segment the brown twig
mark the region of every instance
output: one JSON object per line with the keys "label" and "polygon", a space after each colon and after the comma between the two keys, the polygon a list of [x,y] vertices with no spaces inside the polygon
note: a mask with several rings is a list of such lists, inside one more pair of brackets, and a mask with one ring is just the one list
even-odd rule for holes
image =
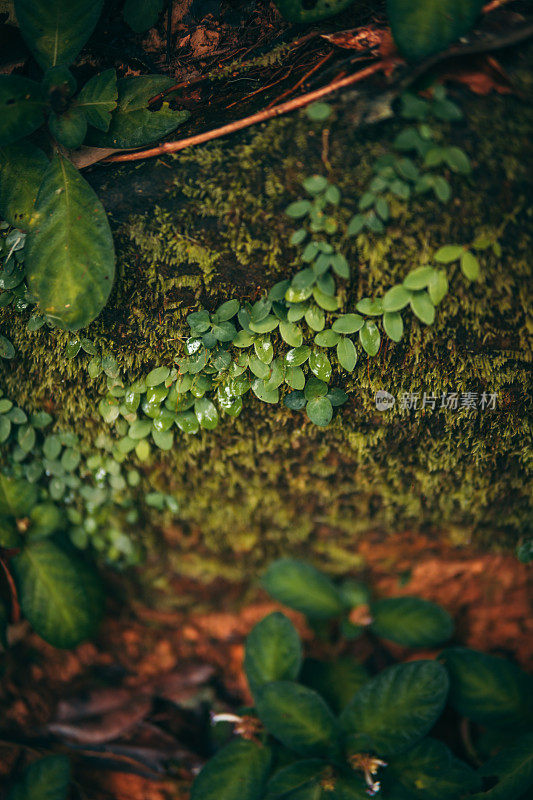
{"label": "brown twig", "polygon": [[12,575],[7,564],[1,556],[0,559],[0,564],[4,572],[9,587],[11,598],[11,617],[13,624],[20,622],[21,614],[16,586]]}
{"label": "brown twig", "polygon": [[138,152],[113,155],[106,159],[104,163],[131,161],[154,157],[166,153],[174,153],[194,145],[201,144],[282,115],[313,103],[334,92],[359,82],[381,70],[391,66],[391,60],[377,62],[354,74],[306,94],[239,120],[227,124],[218,128],[181,140],[173,142],[167,142],[153,148]]}
{"label": "brown twig", "polygon": [[288,89],[266,107],[267,109],[278,103],[283,98],[297,90],[303,83],[327,61],[333,56],[334,52],[333,49],[314,65],[312,69],[307,72],[293,87]]}
{"label": "brown twig", "polygon": [[254,96],[273,87],[282,81],[288,78],[292,70],[292,67],[290,67],[288,72],[283,74],[282,76],[273,82],[254,91],[244,97],[237,100],[226,106],[226,110],[240,103],[245,101]]}

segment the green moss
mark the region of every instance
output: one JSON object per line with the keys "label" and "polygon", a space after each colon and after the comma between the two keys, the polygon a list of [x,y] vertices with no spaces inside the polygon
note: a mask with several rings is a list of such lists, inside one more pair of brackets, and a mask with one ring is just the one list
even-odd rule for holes
{"label": "green moss", "polygon": [[[349,390],[350,399],[327,430],[317,429],[299,414],[263,404],[250,396],[239,419],[225,417],[218,430],[180,439],[171,454],[158,454],[143,468],[150,485],[178,496],[182,510],[179,532],[165,549],[171,571],[209,578],[219,574],[234,579],[255,574],[271,557],[291,553],[328,561],[332,571],[343,571],[354,562],[357,539],[376,527],[386,533],[412,529],[453,537],[454,542],[496,547],[512,545],[531,523],[526,475],[532,461],[528,418],[531,408],[529,376],[531,358],[527,323],[530,233],[527,227],[525,169],[529,124],[513,97],[470,100],[467,124],[442,132],[467,149],[476,166],[472,179],[451,178],[455,195],[447,207],[431,200],[392,204],[392,221],[383,237],[361,236],[342,245],[354,272],[347,294],[348,308],[361,296],[384,291],[444,242],[470,242],[476,234],[501,228],[502,257],[483,255],[483,280],[470,287],[453,267],[452,292],[439,307],[435,324],[426,328],[410,317],[406,336],[398,346],[390,343],[369,363],[362,357],[350,380],[338,370],[332,382]],[[293,225],[281,212],[301,192],[300,181],[309,172],[324,172],[322,131],[302,115],[280,120],[169,159],[175,184],[156,207],[135,215],[117,231],[119,275],[113,301],[86,333],[101,348],[112,352],[132,379],[173,358],[188,333],[183,318],[200,303],[211,309],[227,298],[255,299],[260,292],[297,269],[295,249],[287,244]],[[104,381],[88,379],[83,355],[71,362],[64,357],[65,334],[45,329],[28,335],[24,320],[13,315],[10,321],[18,357],[12,364],[0,366],[6,390],[28,409],[46,407],[57,416],[59,426],[73,426],[90,446],[105,427],[95,410]],[[346,116],[339,114],[330,131],[330,178],[343,189],[343,217],[347,220],[370,174],[372,159],[386,150],[398,127],[394,121],[355,135]],[[496,411],[376,412],[373,397],[379,388],[399,396],[404,392],[482,391],[499,393]],[[138,534],[161,564],[162,537],[154,526]],[[127,180],[128,171],[122,169],[116,180]]]}

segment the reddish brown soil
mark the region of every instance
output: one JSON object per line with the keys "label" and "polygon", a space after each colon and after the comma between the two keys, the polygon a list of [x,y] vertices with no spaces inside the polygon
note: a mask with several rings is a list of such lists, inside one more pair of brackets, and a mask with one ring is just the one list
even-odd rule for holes
{"label": "reddish brown soil", "polygon": [[[254,624],[277,606],[261,594],[252,603],[240,608],[236,588],[217,583],[210,586],[195,586],[200,601],[220,611],[165,613],[143,608],[107,617],[96,642],[83,644],[71,653],[54,650],[22,626],[19,640],[8,653],[0,694],[3,740],[35,743],[41,752],[62,751],[74,732],[82,749],[73,753],[76,775],[83,789],[81,798],[123,800],[185,800],[192,771],[201,765],[205,749],[199,731],[207,725],[205,709],[197,699],[209,686],[210,698],[219,708],[236,706],[249,699],[242,670],[243,641]],[[363,576],[380,596],[412,594],[442,603],[456,620],[458,642],[482,650],[511,657],[527,669],[531,669],[533,656],[533,621],[530,614],[531,583],[527,567],[508,555],[483,555],[407,534],[383,540],[368,538],[358,548],[367,563]],[[116,756],[116,745],[129,748],[135,757],[139,748],[147,748],[153,758],[177,755],[171,781],[163,773],[157,778],[138,762]],[[26,749],[7,744],[0,748],[0,775],[8,774]],[[57,720],[60,700],[79,718],[64,722],[53,740],[47,726]],[[350,645],[350,651],[363,661],[371,654],[372,644],[364,637]],[[433,657],[437,651],[416,654],[387,643],[388,650],[399,659]],[[306,640],[313,638],[299,614],[289,613]],[[89,720],[82,718],[87,695],[93,715]],[[133,765],[152,777],[128,774]],[[193,586],[186,580],[182,589],[190,596]],[[98,761],[88,760],[99,746]],[[116,758],[112,766],[105,759]]]}

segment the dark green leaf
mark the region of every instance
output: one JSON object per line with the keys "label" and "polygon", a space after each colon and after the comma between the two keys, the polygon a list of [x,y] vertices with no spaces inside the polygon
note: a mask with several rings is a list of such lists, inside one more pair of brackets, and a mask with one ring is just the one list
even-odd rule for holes
{"label": "dark green leaf", "polygon": [[194,408],[197,419],[201,426],[206,429],[211,430],[217,427],[218,423],[218,413],[216,408],[212,402],[206,397],[201,397],[195,401]]}
{"label": "dark green leaf", "polygon": [[83,111],[73,106],[60,116],[52,112],[48,119],[48,126],[51,134],[56,141],[68,149],[76,149],[83,143],[87,130],[87,120]]}
{"label": "dark green leaf", "polygon": [[336,352],[339,363],[343,368],[349,372],[352,372],[355,367],[357,360],[357,353],[353,343],[348,337],[342,337],[337,346]]}
{"label": "dark green leaf", "polygon": [[158,17],[162,10],[164,5],[164,0],[126,0],[123,9],[123,15],[125,20],[132,30],[137,33],[142,33],[152,27],[157,21]]}
{"label": "dark green leaf", "polygon": [[364,318],[358,314],[352,314],[350,313],[339,316],[332,324],[332,331],[343,334],[349,334],[357,332],[364,326]]}
{"label": "dark green leaf", "polygon": [[407,58],[417,60],[425,58],[444,49],[457,39],[467,33],[474,24],[481,11],[483,0],[387,0],[388,14],[394,39],[399,48]]}
{"label": "dark green leaf", "polygon": [[[22,541],[20,534],[19,534],[14,520],[9,517],[0,516],[0,548],[16,548],[20,546]],[[0,601],[0,611],[2,610],[1,599]]]}
{"label": "dark green leaf", "polygon": [[288,798],[299,800],[305,800],[306,796],[310,800],[323,800],[320,784],[322,779],[330,775],[331,769],[326,762],[318,759],[309,759],[290,764],[277,771],[268,783],[265,800],[278,800]]}
{"label": "dark green leaf", "polygon": [[311,421],[318,426],[323,427],[329,424],[333,415],[333,408],[329,399],[325,396],[321,396],[307,401],[306,410],[307,415]]}
{"label": "dark green leaf", "polygon": [[57,647],[70,648],[93,634],[99,622],[103,607],[103,593],[97,574],[83,561],[67,554],[50,541],[44,540],[29,544],[11,562],[23,612],[38,634],[49,643]]}
{"label": "dark green leaf", "polygon": [[98,147],[129,148],[139,147],[161,138],[174,130],[190,116],[189,111],[173,111],[165,101],[158,111],[149,111],[148,106],[149,100],[154,96],[170,88],[175,82],[173,78],[155,75],[122,78],[117,82],[118,94],[117,106],[112,115],[111,123],[107,131],[90,131],[87,142]]}
{"label": "dark green leaf", "polygon": [[395,665],[386,669],[359,690],[341,715],[341,723],[346,735],[346,741],[350,752],[366,752],[370,750],[382,755],[391,755],[408,750],[427,734],[442,712],[448,691],[448,677],[442,666],[435,661],[420,661],[411,663]]}
{"label": "dark green leaf", "polygon": [[82,88],[75,101],[75,107],[84,113],[88,123],[99,130],[107,131],[111,122],[111,113],[115,108],[117,104],[118,92],[116,74],[115,69],[108,69],[101,73],[94,75]]}
{"label": "dark green leaf", "polygon": [[0,358],[9,359],[13,358],[15,354],[15,350],[11,342],[7,338],[0,334]]}
{"label": "dark green leaf", "polygon": [[29,287],[42,311],[61,328],[75,330],[85,326],[100,313],[110,293],[114,275],[114,250],[111,230],[103,207],[92,189],[70,162],[57,155],[46,171],[35,205],[34,223],[26,244],[26,273]]}
{"label": "dark green leaf", "polygon": [[390,786],[393,797],[399,800],[456,800],[480,788],[481,783],[478,774],[463,761],[455,757],[444,743],[427,737],[401,757],[391,759],[387,769],[383,773],[383,786],[384,796],[388,797],[388,790]]}
{"label": "dark green leaf", "polygon": [[11,788],[6,800],[67,800],[71,778],[70,760],[64,755],[54,755],[39,759],[26,767],[21,777]]}
{"label": "dark green leaf", "polygon": [[93,31],[102,10],[103,0],[96,0],[91,3],[86,0],[15,0],[15,11],[22,35],[40,66],[45,70],[53,66],[72,63]]}
{"label": "dark green leaf", "polygon": [[311,619],[326,619],[340,615],[343,611],[344,607],[338,591],[329,578],[309,564],[293,559],[285,558],[277,561],[270,565],[263,578],[262,582],[265,589],[278,601],[303,613]]}
{"label": "dark green leaf", "polygon": [[480,770],[480,775],[492,777],[498,776],[498,783],[493,788],[478,797],[490,800],[509,800],[509,798],[521,798],[533,785],[533,733],[530,732],[519,738],[483,765]]}
{"label": "dark green leaf", "polygon": [[46,101],[40,85],[34,81],[18,75],[0,75],[0,146],[11,144],[32,133],[43,124],[46,106]]}
{"label": "dark green leaf", "polygon": [[262,795],[267,779],[270,766],[271,754],[269,748],[247,741],[233,741],[217,753],[202,770],[194,782],[191,793],[191,800],[258,800]]}
{"label": "dark green leaf", "polygon": [[433,647],[446,641],[451,637],[454,627],[452,619],[446,611],[437,604],[414,597],[398,597],[381,599],[371,604],[372,629],[377,636],[393,641],[408,647]]}
{"label": "dark green leaf", "polygon": [[533,716],[533,679],[511,662],[503,659],[463,647],[453,647],[443,651],[441,658],[450,676],[450,702],[458,713],[482,725],[494,725],[509,728],[524,726]]}
{"label": "dark green leaf", "polygon": [[290,620],[280,612],[274,612],[262,620],[253,628],[246,641],[244,668],[250,687],[254,694],[264,683],[281,680],[296,680],[301,666],[301,643],[297,632]]}
{"label": "dark green leaf", "polygon": [[286,681],[277,681],[263,685],[256,693],[256,706],[259,717],[269,732],[291,750],[304,755],[325,755],[332,747],[336,734],[336,724],[334,716],[322,698],[315,692],[294,682]]}
{"label": "dark green leaf", "polygon": [[313,659],[306,659],[303,664],[300,680],[301,682],[321,695],[336,714],[340,714],[355,694],[370,678],[365,668],[351,657],[340,657],[333,661],[320,661]]}
{"label": "dark green leaf", "polygon": [[[317,21],[326,18],[343,10],[351,4],[354,0],[316,0],[316,2],[310,2],[307,0],[275,0],[275,5],[277,6],[284,18],[291,22],[305,23]],[[321,103],[315,103],[314,106],[325,105]],[[308,110],[308,112],[314,107],[312,106]],[[317,117],[320,119],[324,117]]]}

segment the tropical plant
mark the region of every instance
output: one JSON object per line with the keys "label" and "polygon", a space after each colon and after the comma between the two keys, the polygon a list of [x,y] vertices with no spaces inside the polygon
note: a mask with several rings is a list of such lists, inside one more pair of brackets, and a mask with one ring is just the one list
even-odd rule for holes
{"label": "tropical plant", "polygon": [[149,104],[151,99],[174,83],[170,77],[154,75],[118,79],[114,68],[95,74],[78,90],[76,77],[69,69],[95,28],[103,7],[103,0],[15,0],[15,11],[22,35],[43,73],[41,82],[18,75],[0,75],[0,217],[27,234],[24,263],[25,275],[31,297],[47,320],[64,329],[77,330],[86,326],[100,313],[112,289],[115,259],[111,230],[102,204],[72,162],[72,153],[83,144],[106,148],[128,148],[142,146],[171,132],[190,116],[187,111],[172,110],[166,100],[157,110]]}
{"label": "tropical plant", "polygon": [[[274,612],[255,625],[246,642],[244,667],[255,705],[239,714],[214,714],[214,722],[231,723],[240,738],[225,745],[209,760],[192,787],[191,800],[359,800],[379,794],[386,800],[456,800],[473,797],[491,800],[523,797],[532,783],[533,734],[532,729],[533,679],[510,662],[463,647],[450,647],[442,651],[438,660],[419,660],[391,665],[372,676],[365,666],[346,654],[324,661],[304,657],[301,641],[293,623],[283,613]],[[366,586],[347,581],[338,586],[310,565],[288,559],[272,564],[263,581],[273,595],[317,621],[339,616],[368,599]],[[393,598],[370,602],[371,629],[376,635],[408,645],[434,646],[450,637],[453,627],[447,613],[437,605],[416,598]],[[440,740],[437,724],[446,708],[468,721],[492,731],[498,752],[477,770]]]}
{"label": "tropical plant", "polygon": [[[100,621],[103,609],[103,592],[99,578],[92,565],[73,553],[66,536],[67,520],[63,510],[48,499],[42,502],[38,488],[28,481],[10,478],[0,473],[0,558],[6,574],[13,576],[18,600],[23,613],[39,635],[55,647],[70,648],[92,635]],[[0,637],[5,645],[10,612],[0,600]],[[33,435],[29,427],[27,435]]]}

